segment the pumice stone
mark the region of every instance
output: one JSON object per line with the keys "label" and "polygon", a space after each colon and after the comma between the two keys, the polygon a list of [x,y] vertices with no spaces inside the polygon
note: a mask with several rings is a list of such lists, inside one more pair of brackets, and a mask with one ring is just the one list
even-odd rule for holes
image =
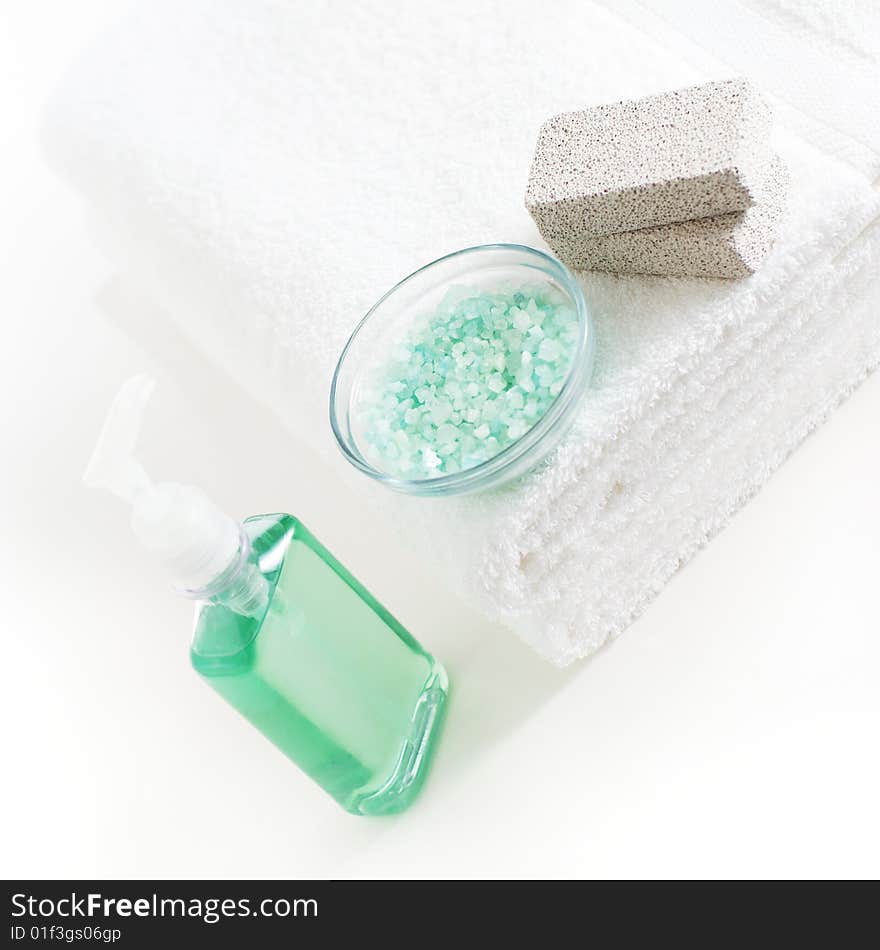
{"label": "pumice stone", "polygon": [[598,236],[745,211],[757,200],[757,192],[768,173],[771,112],[766,102],[745,79],[710,82],[680,90],[554,116],[541,126],[524,202],[544,238],[553,246],[553,239],[570,240],[585,236]]}
{"label": "pumice stone", "polygon": [[660,226],[600,236],[571,239],[554,238],[550,242],[554,253],[571,268],[625,274],[701,277],[742,278],[754,273],[772,247],[778,223],[784,211],[790,176],[781,158],[774,158],[767,178],[760,188],[757,203],[744,211]]}

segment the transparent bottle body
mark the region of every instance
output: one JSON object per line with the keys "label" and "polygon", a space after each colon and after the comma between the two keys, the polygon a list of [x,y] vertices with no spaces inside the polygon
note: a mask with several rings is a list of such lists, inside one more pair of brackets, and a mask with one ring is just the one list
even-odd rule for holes
{"label": "transparent bottle body", "polygon": [[[204,680],[348,811],[365,815],[394,813],[408,806],[421,787],[438,738],[448,692],[445,670],[292,515],[279,514],[251,517],[242,525],[252,547],[247,568],[259,571],[266,606],[251,617],[231,609],[220,592],[198,607],[191,651],[192,665]],[[243,596],[232,584],[228,596],[234,599]]]}

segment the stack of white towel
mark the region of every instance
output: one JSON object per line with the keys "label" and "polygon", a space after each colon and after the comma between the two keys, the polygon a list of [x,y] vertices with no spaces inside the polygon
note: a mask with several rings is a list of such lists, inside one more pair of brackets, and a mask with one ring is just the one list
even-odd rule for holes
{"label": "stack of white towel", "polygon": [[496,494],[441,500],[406,499],[359,480],[416,544],[426,533],[449,582],[559,665],[591,652],[629,623],[672,575],[764,481],[806,434],[880,361],[880,225],[879,160],[873,113],[862,104],[830,124],[824,96],[811,114],[809,83],[761,56],[761,42],[742,42],[743,61],[715,61],[699,28],[713,17],[764,17],[768,36],[783,35],[787,56],[828,64],[826,86],[854,56],[847,94],[868,96],[877,72],[873,49],[856,39],[842,52],[849,21],[838,16],[827,29],[815,2],[799,20],[783,0],[758,10],[736,0],[691,9],[679,28],[634,2],[619,5],[625,17],[585,0],[542,5],[460,0],[426,8],[399,0],[370,4],[294,5],[272,0],[155,0],[136,9],[75,68],[54,102],[46,125],[49,155],[91,201],[116,264],[158,301],[206,351],[301,435],[332,454],[327,428],[327,392],[336,354],[356,321],[395,280],[445,251],[487,241],[540,242],[521,201],[537,128],[551,114],[745,72],[771,95],[786,127],[776,144],[792,171],[791,201],[774,250],[758,274],[741,282],[583,275],[585,290],[597,320],[599,350],[596,380],[574,428],[554,457],[520,484]]}

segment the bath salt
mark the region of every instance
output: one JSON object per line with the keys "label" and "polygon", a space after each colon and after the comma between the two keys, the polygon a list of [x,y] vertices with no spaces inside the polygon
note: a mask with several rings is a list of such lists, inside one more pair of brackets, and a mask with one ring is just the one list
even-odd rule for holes
{"label": "bath salt", "polygon": [[579,340],[579,317],[567,298],[551,284],[535,284],[488,291],[462,287],[451,287],[435,311],[418,316],[365,378],[358,400],[359,440],[373,463],[387,474],[404,479],[429,479],[466,470],[492,459],[535,426],[554,402],[568,377]]}

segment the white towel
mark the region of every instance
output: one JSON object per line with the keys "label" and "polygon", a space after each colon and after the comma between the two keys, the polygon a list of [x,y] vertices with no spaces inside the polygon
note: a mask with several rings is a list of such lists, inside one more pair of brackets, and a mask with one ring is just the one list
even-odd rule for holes
{"label": "white towel", "polygon": [[[703,50],[697,58],[588,2],[533,4],[452,1],[430,9],[405,3],[299,5],[238,0],[155,1],[137,8],[75,68],[54,102],[46,128],[50,156],[93,202],[115,263],[166,308],[194,340],[298,433],[330,453],[326,397],[335,356],[355,322],[396,279],[443,252],[493,239],[540,243],[521,201],[537,128],[548,114],[731,74]],[[880,359],[880,326],[873,308],[880,199],[864,173],[876,167],[870,146],[807,116],[813,144],[846,142],[830,157],[790,133],[776,143],[793,170],[792,199],[777,246],[758,276],[740,283],[585,275],[585,291],[596,316],[600,346],[597,378],[571,435],[547,463],[516,486],[495,494],[443,500],[405,499],[360,479],[361,486],[417,544],[429,531],[438,566],[482,610],[505,621],[546,657],[560,665],[590,652],[627,625],[675,571],[752,494],[801,439]]]}

